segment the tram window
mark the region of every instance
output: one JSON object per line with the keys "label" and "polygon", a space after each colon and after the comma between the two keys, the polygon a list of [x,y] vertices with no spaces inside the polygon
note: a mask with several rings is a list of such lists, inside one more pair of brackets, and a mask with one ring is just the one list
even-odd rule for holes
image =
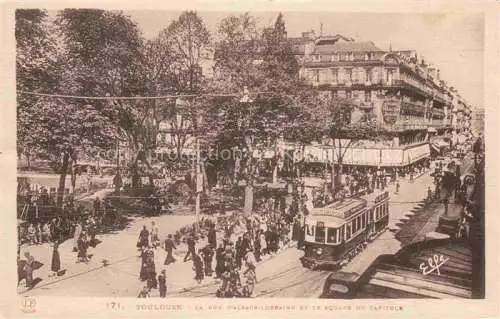
{"label": "tram window", "polygon": [[357,221],[358,220],[354,219],[352,221],[352,233],[355,233],[357,230]]}
{"label": "tram window", "polygon": [[336,243],[337,231],[337,229],[335,228],[328,228],[327,235],[327,243]]}
{"label": "tram window", "polygon": [[351,235],[351,226],[352,225],[348,224],[346,226],[346,240],[350,239]]}
{"label": "tram window", "polygon": [[361,224],[361,216],[360,216],[356,218],[358,219],[357,220],[358,230],[363,228]]}
{"label": "tram window", "polygon": [[365,212],[362,216],[362,228],[364,229],[366,225],[366,214]]}
{"label": "tram window", "polygon": [[312,234],[311,226],[310,225],[306,225],[306,229],[308,237],[309,236],[313,235]]}
{"label": "tram window", "polygon": [[325,243],[325,228],[323,227],[316,227],[315,242]]}
{"label": "tram window", "polygon": [[374,211],[372,208],[370,211],[370,220],[373,220],[374,218]]}
{"label": "tram window", "polygon": [[390,204],[386,203],[386,213],[388,216],[389,212],[389,205]]}

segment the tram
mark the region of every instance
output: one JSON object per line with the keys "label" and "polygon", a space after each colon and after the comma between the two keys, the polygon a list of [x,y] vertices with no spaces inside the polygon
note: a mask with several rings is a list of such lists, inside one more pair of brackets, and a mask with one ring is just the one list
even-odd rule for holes
{"label": "tram", "polygon": [[322,268],[339,268],[347,263],[373,240],[388,228],[389,216],[389,191],[378,191],[358,198],[349,198],[329,204],[320,208],[313,208],[305,220],[304,249],[305,254],[300,260],[304,267],[313,269]]}

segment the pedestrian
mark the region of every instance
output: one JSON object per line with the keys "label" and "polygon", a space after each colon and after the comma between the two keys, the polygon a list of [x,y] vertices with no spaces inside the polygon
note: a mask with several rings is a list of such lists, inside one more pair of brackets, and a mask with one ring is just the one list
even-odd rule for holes
{"label": "pedestrian", "polygon": [[220,278],[222,274],[224,271],[224,249],[223,244],[219,244],[219,246],[216,250],[216,265],[215,270],[216,274],[216,278]]}
{"label": "pedestrian", "polygon": [[57,276],[61,268],[60,255],[58,250],[59,244],[56,240],[54,243],[52,255],[52,259],[51,268],[52,274],[48,276]]}
{"label": "pedestrian", "polygon": [[203,267],[203,263],[201,258],[199,254],[193,254],[193,268],[195,272],[195,280],[199,281],[197,282],[200,283],[204,278]]}
{"label": "pedestrian", "polygon": [[78,242],[80,238],[80,236],[82,232],[82,225],[78,222],[77,222],[75,227],[73,239],[73,252],[77,252],[78,250]]}
{"label": "pedestrian", "polygon": [[157,248],[158,247],[160,242],[159,239],[158,235],[159,231],[158,227],[156,226],[155,221],[152,221],[151,236],[151,246],[152,244],[153,248]]}
{"label": "pedestrian", "polygon": [[138,296],[138,298],[149,298],[150,296],[150,290],[146,284],[139,293]]}
{"label": "pedestrian", "polygon": [[240,235],[237,240],[235,246],[236,267],[237,269],[241,269],[242,265],[242,260],[244,256],[243,254],[242,245],[242,239]]}
{"label": "pedestrian", "polygon": [[214,252],[210,244],[209,244],[204,247],[204,248],[200,250],[200,254],[202,255],[204,264],[205,276],[210,277],[212,276],[212,272],[213,272],[212,268],[212,264]]}
{"label": "pedestrian", "polygon": [[93,205],[94,211],[94,216],[96,216],[96,217],[100,216],[101,201],[100,201],[99,197],[96,197],[96,198]]}
{"label": "pedestrian", "polygon": [[51,237],[49,223],[44,223],[43,227],[42,228],[42,242],[49,242],[51,241]]}
{"label": "pedestrian", "polygon": [[42,240],[42,229],[41,224],[42,223],[38,222],[36,228],[36,240],[37,244],[41,244],[43,243]]}
{"label": "pedestrian", "polygon": [[261,252],[260,233],[260,229],[258,229],[255,234],[254,242],[255,254],[256,259],[259,263],[261,260]]}
{"label": "pedestrian", "polygon": [[196,255],[195,246],[195,242],[194,233],[190,233],[192,234],[187,238],[188,251],[185,256],[184,258],[184,262],[186,262],[190,256],[192,258]]}
{"label": "pedestrian", "polygon": [[148,254],[147,256],[147,251],[144,247],[141,251],[141,265],[139,277],[140,280],[143,281],[147,280],[148,276],[147,275],[147,260]]}
{"label": "pedestrian", "polygon": [[167,270],[163,269],[158,277],[158,284],[160,296],[161,298],[165,298],[166,296],[167,291],[166,278],[166,271]]}
{"label": "pedestrian", "polygon": [[429,185],[427,192],[428,193],[427,198],[429,202],[432,201],[432,191],[430,186]]}
{"label": "pedestrian", "polygon": [[146,225],[143,225],[143,228],[140,233],[139,238],[138,244],[138,248],[143,249],[148,247],[149,245],[149,232],[146,227]]}
{"label": "pedestrian", "polygon": [[26,262],[24,266],[25,278],[26,287],[31,290],[33,283],[33,270],[35,258],[28,252],[25,252],[24,256],[26,257]]}
{"label": "pedestrian", "polygon": [[449,201],[448,196],[445,196],[443,200],[444,210],[444,215],[447,215],[448,213],[448,207]]}
{"label": "pedestrian", "polygon": [[86,263],[88,262],[87,253],[88,244],[86,240],[86,237],[85,232],[81,232],[79,238],[77,242],[77,251],[78,249],[77,262],[78,262],[82,261]]}
{"label": "pedestrian", "polygon": [[217,247],[216,233],[215,226],[213,223],[210,226],[210,228],[208,234],[208,242],[210,245],[210,246],[214,248]]}
{"label": "pedestrian", "polygon": [[28,240],[30,245],[32,245],[36,243],[36,231],[34,225],[30,223],[27,230],[28,234],[27,233]]}
{"label": "pedestrian", "polygon": [[170,234],[168,234],[167,239],[165,240],[164,247],[165,251],[166,249],[167,255],[164,264],[165,265],[170,265],[168,264],[173,263],[177,260],[173,257],[172,251],[173,253],[173,249],[176,249],[176,246],[173,240],[172,239],[172,235]]}

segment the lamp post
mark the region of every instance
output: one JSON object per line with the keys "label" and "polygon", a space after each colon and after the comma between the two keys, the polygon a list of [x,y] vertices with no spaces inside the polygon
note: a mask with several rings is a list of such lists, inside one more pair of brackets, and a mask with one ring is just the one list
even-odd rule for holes
{"label": "lamp post", "polygon": [[[251,214],[253,209],[253,186],[251,181],[253,172],[250,171],[247,178],[247,182],[245,186],[244,205],[244,215],[247,216]],[[249,91],[245,85],[243,93],[243,97],[240,99],[240,103],[244,104],[248,104],[254,102],[249,96]],[[245,140],[250,144],[253,142],[253,138],[249,136],[245,136]],[[249,147],[249,162],[251,162],[253,156],[251,147]]]}

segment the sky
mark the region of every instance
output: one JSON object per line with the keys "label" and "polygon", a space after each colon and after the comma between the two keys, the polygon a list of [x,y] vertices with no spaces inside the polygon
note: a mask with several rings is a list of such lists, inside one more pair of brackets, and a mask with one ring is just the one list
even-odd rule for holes
{"label": "sky", "polygon": [[[441,72],[441,78],[457,89],[460,95],[473,105],[481,107],[484,105],[483,89],[484,29],[484,16],[480,13],[465,12],[461,13],[387,13],[291,12],[283,12],[284,18],[289,37],[299,37],[303,31],[315,30],[316,34],[320,34],[320,25],[322,24],[323,35],[330,35],[341,34],[353,38],[357,41],[372,41],[378,47],[387,51],[391,45],[393,50],[415,50],[425,61],[439,68]],[[145,38],[152,39],[164,28],[180,15],[181,11],[141,10],[125,11],[123,12],[130,16],[138,25]],[[239,13],[235,11],[198,11],[208,29],[212,34],[216,33],[218,23],[225,17]],[[252,16],[256,17],[260,27],[273,25],[278,12],[249,12]]]}

